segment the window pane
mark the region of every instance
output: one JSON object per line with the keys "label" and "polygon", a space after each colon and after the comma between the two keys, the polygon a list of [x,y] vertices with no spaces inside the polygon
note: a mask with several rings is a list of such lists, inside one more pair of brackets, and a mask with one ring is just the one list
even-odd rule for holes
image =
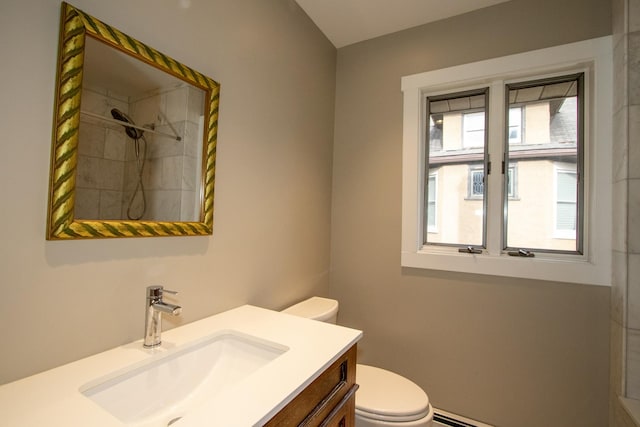
{"label": "window pane", "polygon": [[[477,91],[427,98],[429,131],[428,136],[428,161],[426,198],[425,243],[483,247],[485,230],[484,216],[485,208],[484,164],[486,141],[486,110],[488,90],[483,89]],[[432,176],[437,170],[437,180]],[[437,181],[438,191],[433,191]]]}
{"label": "window pane", "polygon": [[[509,197],[504,197],[507,208],[506,229],[506,247],[511,248],[522,248],[553,251],[578,251],[577,231],[580,194],[580,187],[577,182],[580,147],[579,127],[580,75],[539,82],[508,85],[509,103],[507,116],[508,128],[507,162],[511,165],[517,162],[518,168],[517,198],[512,196],[513,177],[509,176],[508,186]],[[511,138],[513,129],[520,128],[520,139]],[[521,111],[519,115],[513,111]]]}

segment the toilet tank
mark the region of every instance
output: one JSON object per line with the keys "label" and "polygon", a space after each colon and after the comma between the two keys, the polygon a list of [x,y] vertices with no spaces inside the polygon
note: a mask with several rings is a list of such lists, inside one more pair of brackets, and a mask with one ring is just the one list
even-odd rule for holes
{"label": "toilet tank", "polygon": [[293,315],[335,324],[337,319],[338,307],[339,305],[337,300],[320,297],[315,296],[303,301],[283,310],[282,312]]}

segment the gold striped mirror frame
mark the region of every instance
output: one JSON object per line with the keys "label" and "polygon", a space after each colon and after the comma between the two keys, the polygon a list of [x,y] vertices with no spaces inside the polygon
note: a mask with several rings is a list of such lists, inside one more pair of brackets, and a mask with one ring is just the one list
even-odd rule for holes
{"label": "gold striped mirror frame", "polygon": [[[216,151],[220,84],[210,78],[184,65],[72,6],[62,2],[52,145],[49,199],[47,221],[47,240],[101,238],[212,235]],[[202,89],[205,93],[203,169],[200,199],[200,221],[187,222],[134,221],[130,220],[80,220],[74,218],[76,174],[78,158],[78,151],[81,95],[85,46],[86,37],[92,37],[105,43],[114,48]]]}

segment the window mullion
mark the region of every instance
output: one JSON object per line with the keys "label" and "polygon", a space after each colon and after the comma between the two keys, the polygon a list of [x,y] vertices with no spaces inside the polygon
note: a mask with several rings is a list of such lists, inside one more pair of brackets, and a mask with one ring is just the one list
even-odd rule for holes
{"label": "window mullion", "polygon": [[490,85],[488,143],[489,160],[492,164],[491,173],[487,175],[486,204],[487,250],[490,255],[499,255],[502,249],[503,199],[503,185],[502,162],[504,150],[505,127],[505,89],[502,81],[495,81]]}

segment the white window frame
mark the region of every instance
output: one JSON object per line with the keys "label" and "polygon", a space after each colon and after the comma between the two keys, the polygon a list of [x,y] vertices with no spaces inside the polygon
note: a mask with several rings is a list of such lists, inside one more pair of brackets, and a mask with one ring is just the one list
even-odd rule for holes
{"label": "white window frame", "polygon": [[[408,267],[610,286],[611,281],[611,184],[612,92],[612,37],[608,36],[579,42],[402,77],[403,105],[403,170],[401,266]],[[505,83],[571,74],[576,72],[585,72],[585,134],[584,181],[585,189],[583,237],[584,251],[582,255],[547,253],[536,253],[534,257],[511,257],[502,249],[503,210],[503,191],[489,191],[487,210],[487,248],[479,254],[460,253],[456,247],[425,245],[423,221],[426,123],[426,97],[490,85],[489,116],[489,148],[493,169],[489,177],[489,189],[503,188],[503,175],[499,173],[501,156],[495,156],[504,148],[505,132],[504,94]],[[498,98],[503,98],[501,103],[493,102]]]}

